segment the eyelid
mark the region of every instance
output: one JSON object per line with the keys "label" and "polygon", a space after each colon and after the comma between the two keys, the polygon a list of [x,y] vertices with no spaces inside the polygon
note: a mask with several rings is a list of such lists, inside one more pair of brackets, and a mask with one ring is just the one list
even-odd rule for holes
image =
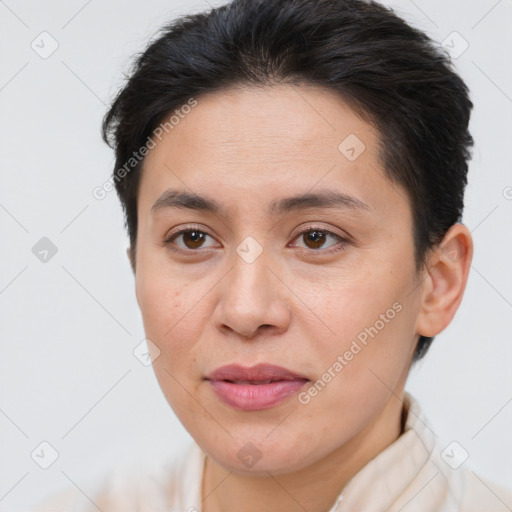
{"label": "eyelid", "polygon": [[294,241],[303,234],[312,231],[320,231],[326,235],[330,235],[338,239],[339,242],[325,249],[320,249],[316,250],[305,247],[296,247],[300,252],[308,257],[327,257],[344,251],[348,245],[355,245],[350,235],[337,233],[331,229],[320,225],[317,223],[311,223],[313,224],[308,224],[299,228],[297,234],[293,236],[292,241]]}
{"label": "eyelid", "polygon": [[[173,240],[183,234],[190,231],[198,231],[212,238],[216,238],[208,232],[208,230],[199,225],[192,224],[181,227],[175,231],[172,229],[165,234],[163,241],[163,245],[170,247]],[[176,251],[189,252],[199,252],[201,249],[195,250],[188,250],[177,248]],[[176,248],[172,248],[173,250]]]}
{"label": "eyelid", "polygon": [[196,230],[199,231],[204,232],[208,234],[206,229],[201,226],[197,224],[192,224],[188,225],[183,225],[185,226],[180,225],[179,229],[171,228],[164,236],[164,240],[168,240],[172,238],[177,235],[182,234],[183,232]]}
{"label": "eyelid", "polygon": [[309,231],[318,230],[326,233],[331,234],[344,240],[352,240],[352,237],[348,233],[344,232],[336,232],[332,227],[323,226],[318,222],[312,222],[301,225],[293,232],[292,238],[294,239],[298,236],[305,232]]}

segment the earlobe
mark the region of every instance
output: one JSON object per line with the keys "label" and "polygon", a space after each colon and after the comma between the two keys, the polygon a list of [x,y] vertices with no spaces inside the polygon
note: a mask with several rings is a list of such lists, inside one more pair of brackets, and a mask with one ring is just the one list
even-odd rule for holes
{"label": "earlobe", "polygon": [[467,227],[457,222],[448,230],[439,246],[434,250],[428,264],[428,275],[422,290],[421,307],[417,323],[417,333],[423,336],[431,337],[437,335],[447,327],[453,318],[462,300],[467,282],[473,254],[473,243],[471,235]]}

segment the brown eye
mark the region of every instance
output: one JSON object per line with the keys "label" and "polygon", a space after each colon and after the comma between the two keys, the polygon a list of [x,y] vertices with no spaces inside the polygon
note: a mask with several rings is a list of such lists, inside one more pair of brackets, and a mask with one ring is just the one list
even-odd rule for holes
{"label": "brown eye", "polygon": [[202,232],[195,230],[189,230],[191,231],[186,231],[182,233],[183,241],[187,248],[192,249],[196,249],[202,246],[206,234]]}
{"label": "brown eye", "polygon": [[[322,228],[312,226],[300,233],[295,239],[302,241],[303,245],[298,246],[310,250],[309,252],[328,253],[336,252],[345,248],[349,240]],[[326,250],[321,250],[325,245],[329,237],[341,243],[328,245]],[[340,247],[333,249],[329,248],[334,246],[338,245]]]}
{"label": "brown eye", "polygon": [[316,249],[321,248],[325,242],[326,238],[326,233],[322,231],[318,230],[310,230],[302,233],[302,238],[305,243],[309,248]]}
{"label": "brown eye", "polygon": [[[199,252],[197,249],[213,247],[205,245],[206,238],[211,236],[203,231],[192,227],[178,231],[167,238],[164,242],[165,246],[174,251],[181,252]],[[181,238],[181,244],[177,243]]]}

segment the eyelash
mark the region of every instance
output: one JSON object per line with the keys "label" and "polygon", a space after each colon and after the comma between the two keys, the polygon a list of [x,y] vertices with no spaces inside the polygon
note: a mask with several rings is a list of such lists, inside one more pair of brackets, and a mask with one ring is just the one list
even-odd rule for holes
{"label": "eyelash", "polygon": [[[297,239],[302,235],[310,232],[317,231],[325,235],[331,235],[338,239],[341,243],[336,249],[320,250],[301,248],[301,249],[315,256],[318,255],[320,256],[328,254],[328,255],[346,250],[346,245],[352,242],[348,239],[319,226],[311,225],[298,233],[293,237],[293,241]],[[176,232],[164,239],[163,245],[173,252],[182,254],[199,253],[201,249],[190,249],[186,250],[172,246],[172,242],[180,236],[180,235],[191,232],[196,232],[212,237],[208,233],[204,231],[198,226],[191,225]]]}

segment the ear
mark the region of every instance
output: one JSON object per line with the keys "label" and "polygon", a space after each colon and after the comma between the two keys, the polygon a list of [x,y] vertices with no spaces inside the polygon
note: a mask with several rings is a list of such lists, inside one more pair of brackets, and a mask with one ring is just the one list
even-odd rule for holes
{"label": "ear", "polygon": [[132,254],[131,247],[129,247],[126,249],[126,253],[130,263],[130,265],[134,274],[135,274],[135,263],[133,259]]}
{"label": "ear", "polygon": [[438,334],[446,328],[453,318],[461,302],[467,282],[473,254],[473,242],[469,229],[462,224],[456,223],[448,230],[440,244],[432,253],[428,260],[427,266],[428,272],[422,286],[421,303],[420,311],[417,320],[417,334],[428,337],[432,337]]}

